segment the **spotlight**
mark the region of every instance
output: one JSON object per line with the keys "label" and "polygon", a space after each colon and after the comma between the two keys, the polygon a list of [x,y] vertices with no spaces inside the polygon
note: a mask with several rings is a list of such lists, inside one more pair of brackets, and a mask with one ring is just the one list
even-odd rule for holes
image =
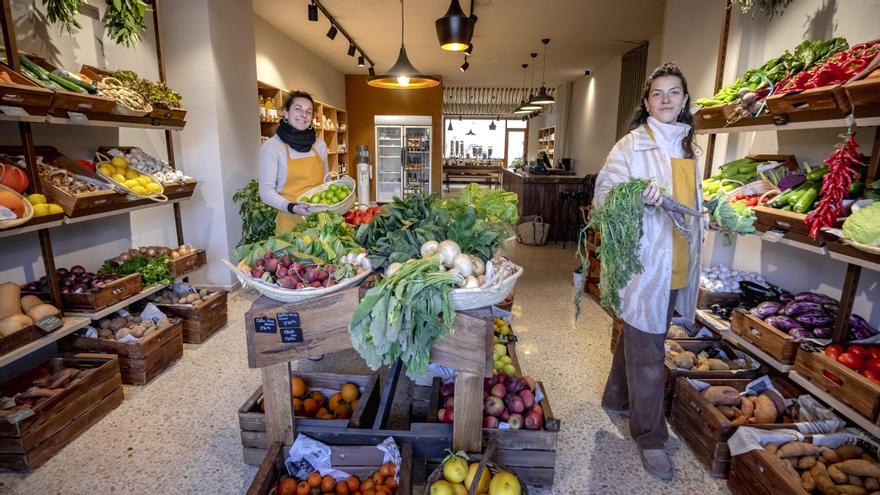
{"label": "spotlight", "polygon": [[588,69],[584,71],[584,76],[586,77],[590,77],[592,73],[591,70]]}
{"label": "spotlight", "polygon": [[347,52],[348,56],[352,56],[352,58],[355,54],[355,47],[351,42]]}
{"label": "spotlight", "polygon": [[460,67],[460,70],[463,72],[467,71],[467,70],[469,67],[469,63],[466,58],[465,61]]}
{"label": "spotlight", "polygon": [[332,40],[335,39],[336,35],[338,31],[335,25],[331,25],[331,27],[328,32],[326,36]]}
{"label": "spotlight", "polygon": [[370,66],[368,70],[368,72],[371,78],[375,77],[376,74],[373,66]]}
{"label": "spotlight", "polygon": [[357,66],[360,67],[364,67],[365,65],[365,59],[363,55],[362,55],[358,57],[358,61]]}
{"label": "spotlight", "polygon": [[316,22],[318,21],[318,8],[316,4],[311,2],[308,6],[308,17],[309,21]]}
{"label": "spotlight", "polygon": [[464,50],[464,54],[469,57],[473,55],[472,54],[474,47],[472,43],[468,45],[468,47]]}

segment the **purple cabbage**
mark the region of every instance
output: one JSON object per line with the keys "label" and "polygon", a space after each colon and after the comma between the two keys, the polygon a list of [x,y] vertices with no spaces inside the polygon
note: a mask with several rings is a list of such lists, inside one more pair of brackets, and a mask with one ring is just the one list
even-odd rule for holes
{"label": "purple cabbage", "polygon": [[801,301],[812,302],[822,304],[832,304],[837,305],[838,301],[826,295],[812,292],[802,292],[795,295],[794,298],[797,301]]}
{"label": "purple cabbage", "polygon": [[832,329],[829,327],[819,327],[812,330],[813,336],[818,339],[830,339],[832,335]]}
{"label": "purple cabbage", "polygon": [[782,306],[780,303],[771,301],[765,301],[750,310],[750,314],[758,318],[763,319],[778,314]]}
{"label": "purple cabbage", "polygon": [[783,177],[779,182],[777,186],[780,190],[785,191],[797,187],[806,182],[807,179],[805,174],[798,172],[790,172]]}
{"label": "purple cabbage", "polygon": [[810,331],[800,327],[788,330],[788,334],[792,337],[797,340],[801,340],[806,339],[813,337],[813,335]]}
{"label": "purple cabbage", "polygon": [[795,320],[790,317],[783,315],[776,315],[768,317],[763,321],[771,326],[779,330],[786,332],[793,329],[797,328],[801,328],[801,325]]}
{"label": "purple cabbage", "polygon": [[834,319],[830,316],[823,312],[819,311],[815,312],[809,312],[798,315],[795,319],[797,322],[804,326],[811,327],[824,327],[832,324]]}
{"label": "purple cabbage", "polygon": [[782,311],[786,315],[793,317],[810,312],[822,312],[822,307],[820,303],[794,300],[785,304]]}

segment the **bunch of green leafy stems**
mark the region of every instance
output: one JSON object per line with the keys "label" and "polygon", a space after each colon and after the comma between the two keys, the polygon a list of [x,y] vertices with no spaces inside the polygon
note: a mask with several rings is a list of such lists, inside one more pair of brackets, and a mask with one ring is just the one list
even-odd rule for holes
{"label": "bunch of green leafy stems", "polygon": [[143,286],[148,287],[158,284],[166,285],[172,283],[167,263],[171,258],[167,255],[163,255],[157,256],[151,259],[143,255],[134,255],[127,260],[120,264],[108,259],[99,269],[98,273],[104,274],[113,273],[120,275],[129,275],[135,273],[141,274]]}
{"label": "bunch of green leafy stems", "polygon": [[263,202],[259,194],[259,185],[257,180],[251,180],[247,185],[235,193],[233,197],[233,202],[239,204],[239,213],[242,220],[242,236],[238,243],[238,246],[262,241],[274,235],[275,231],[277,210]]}
{"label": "bunch of green leafy stems", "polygon": [[124,86],[136,92],[145,98],[153,107],[162,108],[177,109],[181,108],[181,102],[182,98],[180,94],[170,89],[165,82],[154,82],[141,78],[138,74],[133,71],[127,70],[116,70],[112,76],[122,82]]}
{"label": "bunch of green leafy stems", "polygon": [[117,44],[131,48],[141,43],[141,36],[140,32],[146,29],[144,18],[147,12],[151,11],[148,5],[140,0],[109,0],[107,9],[104,18],[104,23],[110,38]]}
{"label": "bunch of green leafy stems", "polygon": [[42,4],[46,7],[48,21],[54,24],[59,24],[60,31],[73,37],[81,27],[76,17],[81,7],[85,2],[84,0],[42,0]]}
{"label": "bunch of green leafy stems", "polygon": [[392,365],[399,357],[407,367],[406,374],[411,377],[419,376],[427,370],[430,350],[434,342],[451,332],[456,312],[449,296],[456,278],[452,272],[439,272],[439,255],[434,255],[428,258],[412,259],[402,264],[401,268],[369,290],[356,309],[349,326],[349,330],[353,346],[374,371],[383,365]]}
{"label": "bunch of green leafy stems", "polygon": [[[629,283],[633,276],[642,272],[643,268],[639,255],[640,243],[643,232],[643,221],[644,205],[642,196],[650,181],[646,179],[635,178],[617,185],[613,187],[602,204],[592,209],[587,224],[580,232],[578,246],[578,256],[581,262],[580,273],[587,274],[589,269],[589,259],[586,252],[586,234],[589,229],[595,229],[601,234],[598,249],[598,257],[601,263],[601,271],[599,284],[600,294],[600,305],[605,308],[619,315],[621,305],[620,292]],[[685,215],[700,216],[700,212],[685,206],[664,194],[660,206],[670,217],[675,227],[684,239],[689,240],[695,234],[688,229]],[[583,291],[577,289],[575,298],[576,318],[580,315],[580,301]]]}

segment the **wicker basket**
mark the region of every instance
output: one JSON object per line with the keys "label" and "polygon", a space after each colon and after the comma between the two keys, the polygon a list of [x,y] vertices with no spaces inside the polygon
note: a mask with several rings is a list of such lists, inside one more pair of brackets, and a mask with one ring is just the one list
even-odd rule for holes
{"label": "wicker basket", "polygon": [[[473,481],[470,489],[467,495],[477,495],[476,491],[483,473],[483,467],[487,468],[493,477],[501,471],[506,471],[515,475],[520,479],[521,495],[528,495],[529,493],[527,486],[517,474],[515,470],[509,468],[499,462],[493,461],[498,446],[493,440],[489,444],[484,454],[468,454],[469,462],[479,462],[480,466],[477,470],[477,475]],[[431,474],[427,479],[425,483],[425,494],[429,493],[431,484],[443,478],[442,467],[442,462]]]}
{"label": "wicker basket", "polygon": [[25,215],[20,218],[5,220],[0,220],[0,230],[16,227],[30,221],[34,215],[34,211],[32,206],[28,200],[22,195],[8,187],[0,184],[0,190],[6,190],[18,196],[22,201],[25,207]]}
{"label": "wicker basket", "polygon": [[28,344],[36,341],[43,337],[43,333],[37,326],[33,325],[4,337],[0,338],[0,356],[4,355],[20,348]]}
{"label": "wicker basket", "polygon": [[504,301],[511,292],[524,271],[523,267],[517,265],[517,271],[497,285],[472,289],[455,289],[451,291],[451,298],[456,311],[463,311],[496,305]]}
{"label": "wicker basket", "polygon": [[[102,172],[97,166],[94,173],[100,177],[112,186],[119,192],[123,194],[127,194],[135,198],[142,199],[148,199],[157,202],[167,202],[168,198],[164,194],[164,184],[153,175],[133,169],[139,174],[149,176],[155,183],[159,184],[162,189],[162,193],[154,193],[146,195],[139,195],[128,187],[117,182]],[[96,157],[102,161],[110,162],[112,158],[101,153],[96,153]]]}
{"label": "wicker basket", "polygon": [[243,272],[227,260],[222,261],[231,269],[238,279],[243,288],[252,288],[261,294],[276,301],[287,303],[293,303],[311,299],[330,294],[358,285],[369,276],[373,271],[369,270],[350,278],[343,280],[335,286],[323,288],[285,289],[259,279],[255,279],[248,274]]}
{"label": "wicker basket", "polygon": [[356,191],[354,179],[346,175],[340,177],[338,173],[332,172],[325,176],[323,184],[312,188],[306,191],[302,196],[310,196],[326,189],[330,184],[345,185],[350,186],[350,194],[342,201],[334,205],[313,204],[309,203],[309,213],[327,211],[342,214],[352,209],[356,201],[355,191]]}

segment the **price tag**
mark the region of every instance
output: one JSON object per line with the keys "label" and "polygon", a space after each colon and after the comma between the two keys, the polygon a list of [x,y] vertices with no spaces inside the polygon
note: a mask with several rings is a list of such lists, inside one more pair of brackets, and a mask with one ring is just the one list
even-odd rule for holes
{"label": "price tag", "polygon": [[36,322],[35,325],[45,332],[50,332],[62,327],[64,322],[59,318],[55,316],[48,316]]}
{"label": "price tag", "polygon": [[280,329],[281,341],[285,343],[300,343],[304,341],[300,321],[300,316],[298,312],[290,312],[288,313],[277,313],[276,316]]}
{"label": "price tag", "polygon": [[762,234],[761,238],[765,241],[772,242],[777,242],[785,237],[786,231],[780,229],[774,228],[775,229],[770,229]]}
{"label": "price tag", "polygon": [[0,111],[6,115],[11,116],[28,116],[28,113],[23,107],[9,106],[2,105],[0,107]]}
{"label": "price tag", "polygon": [[84,113],[72,111],[67,112],[69,118],[75,123],[87,123],[89,119]]}
{"label": "price tag", "polygon": [[255,331],[258,333],[277,333],[277,329],[276,320],[273,318],[265,316],[262,316],[254,318]]}

